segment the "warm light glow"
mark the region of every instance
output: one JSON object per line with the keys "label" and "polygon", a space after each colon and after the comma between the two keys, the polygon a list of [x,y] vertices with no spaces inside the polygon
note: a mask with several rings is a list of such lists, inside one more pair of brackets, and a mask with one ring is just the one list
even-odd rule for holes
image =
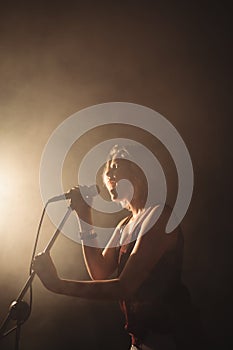
{"label": "warm light glow", "polygon": [[[19,192],[21,189],[22,173],[20,177],[18,168],[17,159],[11,158],[11,161],[5,158],[1,158],[0,170],[0,208],[1,216],[0,221],[1,227],[6,221],[8,216],[8,222],[10,213],[12,213],[12,208],[14,211],[16,204],[20,206],[20,203],[17,203]],[[14,219],[19,220],[18,217]]]}
{"label": "warm light glow", "polygon": [[1,202],[0,206],[3,207],[4,207],[4,202],[11,194],[11,187],[12,189],[10,182],[11,175],[11,171],[7,169],[2,169],[2,166],[0,169],[0,190]]}

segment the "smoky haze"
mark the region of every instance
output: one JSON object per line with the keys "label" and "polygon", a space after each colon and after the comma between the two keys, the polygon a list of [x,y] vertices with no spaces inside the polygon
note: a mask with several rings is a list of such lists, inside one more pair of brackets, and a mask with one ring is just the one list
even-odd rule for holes
{"label": "smoky haze", "polygon": [[[200,309],[204,327],[209,339],[218,348],[223,344],[228,344],[231,324],[228,310],[231,304],[232,286],[232,265],[230,248],[232,244],[232,225],[230,221],[230,170],[231,139],[229,121],[232,84],[229,78],[232,58],[230,54],[230,12],[227,3],[200,2],[168,5],[163,2],[154,4],[150,1],[98,2],[67,2],[51,5],[42,2],[38,3],[28,2],[1,5],[0,22],[0,190],[1,197],[0,236],[1,251],[0,258],[0,323],[6,315],[10,302],[16,298],[27,277],[36,230],[42,210],[39,182],[40,159],[45,145],[54,129],[71,114],[91,105],[114,101],[132,102],[150,107],[163,115],[175,126],[187,145],[193,162],[195,186],[192,202],[182,224],[185,235],[185,251],[183,271],[183,279],[189,287],[194,300]],[[93,349],[120,349],[127,348],[129,340],[123,329],[123,320],[116,303],[87,301],[80,299],[54,295],[43,288],[40,282],[35,278],[33,311],[30,320],[23,326],[21,349],[61,349],[70,344],[70,348]],[[61,275],[68,278],[88,279],[82,258],[80,246],[60,235],[51,253]],[[67,156],[64,183],[66,191],[76,182],[72,172],[76,159],[76,152]],[[47,217],[42,230],[39,250],[43,248],[55,229]],[[1,350],[13,349],[14,337],[11,335],[0,343]],[[176,185],[175,170],[171,167],[167,175],[173,189]],[[167,155],[163,154],[162,158],[166,164]],[[170,196],[171,203],[174,199],[173,192]],[[122,330],[117,326],[122,321]]]}

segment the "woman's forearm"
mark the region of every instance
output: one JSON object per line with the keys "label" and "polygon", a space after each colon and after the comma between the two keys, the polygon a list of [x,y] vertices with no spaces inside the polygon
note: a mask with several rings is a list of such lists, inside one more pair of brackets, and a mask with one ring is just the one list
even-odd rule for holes
{"label": "woman's forearm", "polygon": [[59,279],[56,285],[49,289],[56,293],[75,297],[79,297],[89,299],[97,299],[102,300],[100,299],[116,300],[120,299],[126,296],[126,292],[123,285],[119,279],[113,279],[106,281],[107,280],[101,281],[103,280],[93,281],[76,281],[63,279]]}
{"label": "woman's forearm", "polygon": [[90,210],[85,210],[82,214],[83,222],[79,221],[82,241],[82,247],[83,255],[86,267],[90,277],[95,280],[98,279],[98,280],[103,279],[108,277],[105,271],[105,264],[104,259],[102,253],[102,248],[99,249],[98,238],[93,235],[92,223],[93,223],[91,212]]}
{"label": "woman's forearm", "polygon": [[[85,264],[87,269],[90,276],[93,280],[99,280],[107,278],[108,276],[106,263],[102,254],[102,249],[97,247],[97,243],[96,241],[95,246],[88,246],[88,241],[87,244],[83,241],[82,247]],[[93,243],[95,242],[90,242]]]}

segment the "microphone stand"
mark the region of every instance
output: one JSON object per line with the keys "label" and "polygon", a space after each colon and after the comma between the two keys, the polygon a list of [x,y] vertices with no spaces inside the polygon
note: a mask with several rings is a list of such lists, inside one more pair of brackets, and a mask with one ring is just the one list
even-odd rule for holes
{"label": "microphone stand", "polygon": [[[23,300],[23,298],[32,283],[36,273],[33,270],[19,294],[16,300],[12,302],[9,308],[9,311],[2,324],[0,328],[0,340],[5,337],[13,331],[16,330],[16,345],[15,349],[18,350],[19,348],[19,342],[21,326],[28,318],[30,314],[30,308],[28,304]],[[72,211],[71,207],[69,206],[60,224],[57,229],[54,233],[44,250],[43,253],[49,252],[68,218]],[[12,320],[16,320],[16,326],[8,331],[6,331],[8,324]]]}

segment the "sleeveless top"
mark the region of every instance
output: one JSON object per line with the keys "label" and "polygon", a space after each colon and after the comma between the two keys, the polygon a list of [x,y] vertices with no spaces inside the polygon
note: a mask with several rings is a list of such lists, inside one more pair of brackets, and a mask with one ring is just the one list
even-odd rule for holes
{"label": "sleeveless top", "polygon": [[[181,230],[178,233],[175,249],[165,252],[153,268],[149,276],[129,299],[120,301],[120,305],[125,317],[125,328],[132,338],[132,343],[136,345],[143,343],[148,333],[174,333],[184,326],[187,322],[187,310],[190,310],[191,305],[189,293],[186,287],[182,284],[181,277],[183,249],[183,236]],[[119,277],[131,253],[136,242],[137,237],[140,230],[140,225],[133,230],[133,241],[128,244],[118,248],[118,275]],[[124,227],[130,219],[130,216],[123,224],[121,228],[121,235]]]}

